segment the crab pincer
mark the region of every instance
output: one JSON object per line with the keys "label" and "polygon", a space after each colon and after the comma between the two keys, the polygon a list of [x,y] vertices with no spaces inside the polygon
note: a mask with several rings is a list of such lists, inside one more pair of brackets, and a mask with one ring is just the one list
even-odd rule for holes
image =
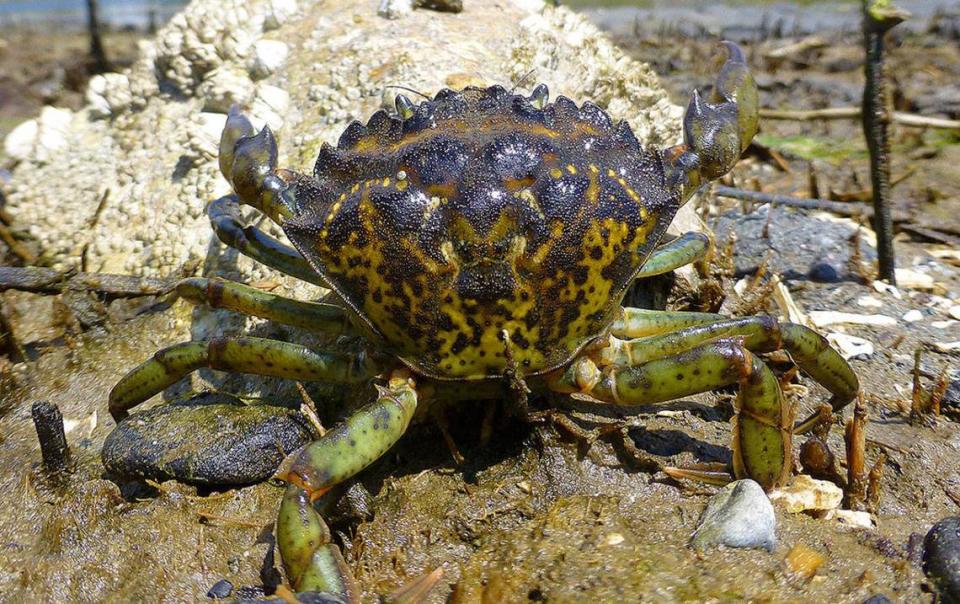
{"label": "crab pincer", "polygon": [[283,195],[289,190],[293,174],[285,170],[277,170],[278,152],[276,138],[267,124],[256,134],[250,120],[240,113],[236,105],[230,108],[220,142],[219,166],[222,174],[232,185],[241,203],[255,207],[278,223],[285,217],[289,217],[293,211],[291,197]]}
{"label": "crab pincer", "polygon": [[671,178],[684,186],[684,200],[693,194],[700,185],[724,175],[731,170],[758,130],[759,105],[757,88],[742,51],[736,44],[725,40],[718,47],[717,58],[721,63],[718,76],[712,89],[705,99],[698,90],[694,90],[683,119],[684,143],[666,151]]}

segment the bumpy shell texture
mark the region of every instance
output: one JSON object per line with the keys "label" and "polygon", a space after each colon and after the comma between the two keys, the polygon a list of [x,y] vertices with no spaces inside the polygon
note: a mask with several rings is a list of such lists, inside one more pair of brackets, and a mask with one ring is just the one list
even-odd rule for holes
{"label": "bumpy shell texture", "polygon": [[538,374],[564,364],[614,319],[625,290],[665,230],[679,206],[679,191],[666,184],[660,154],[642,149],[626,122],[614,126],[604,111],[589,102],[579,107],[563,96],[539,109],[527,98],[496,87],[441,92],[417,106],[406,120],[377,111],[365,126],[355,122],[344,132],[336,148],[323,146],[312,177],[300,177],[295,186],[296,211],[283,227],[295,246],[382,341],[385,347],[418,372],[435,378],[468,379],[502,376],[508,367],[508,347],[521,375]]}

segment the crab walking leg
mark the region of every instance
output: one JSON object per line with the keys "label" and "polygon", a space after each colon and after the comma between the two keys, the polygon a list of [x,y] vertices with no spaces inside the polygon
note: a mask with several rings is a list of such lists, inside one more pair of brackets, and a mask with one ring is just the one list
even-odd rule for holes
{"label": "crab walking leg", "polygon": [[379,394],[376,400],[362,407],[355,413],[320,438],[288,456],[282,463],[276,477],[305,489],[314,500],[334,486],[356,474],[383,455],[405,432],[417,406],[417,394],[413,380],[407,371],[395,371],[386,388],[378,386]]}
{"label": "crab walking leg", "polygon": [[728,385],[739,384],[733,438],[733,469],[737,478],[751,477],[767,490],[785,482],[790,473],[791,445],[793,422],[791,407],[784,403],[777,379],[770,369],[736,340],[717,340],[691,349],[685,352],[631,366],[612,366],[601,369],[588,357],[580,357],[565,370],[548,376],[547,384],[552,390],[569,393],[581,392],[599,400],[623,406],[658,403],[713,390]]}
{"label": "crab walking leg", "polygon": [[213,230],[221,242],[254,260],[293,277],[323,287],[327,287],[326,283],[306,261],[298,251],[291,247],[283,244],[254,227],[242,225],[239,214],[239,205],[235,196],[229,195],[211,202],[207,211]]}
{"label": "crab walking leg", "polygon": [[[640,309],[625,309],[625,315],[646,316],[646,322],[659,327],[668,325],[677,331],[659,333],[625,341],[610,337],[610,345],[599,353],[598,359],[601,365],[635,365],[660,356],[679,353],[701,344],[721,338],[737,338],[748,349],[754,352],[769,352],[782,349],[788,352],[801,370],[826,388],[832,395],[830,403],[835,411],[839,411],[856,397],[859,387],[858,378],[846,360],[832,348],[824,337],[804,326],[786,322],[781,323],[769,315],[726,320],[718,315],[661,311],[632,312]],[[698,325],[688,326],[691,321],[703,321]]]}
{"label": "crab walking leg", "polygon": [[702,233],[688,232],[654,250],[640,270],[634,279],[642,279],[666,273],[704,258],[709,250],[711,242],[708,236]]}
{"label": "crab walking leg", "polygon": [[118,421],[127,415],[128,410],[168,387],[195,370],[206,367],[214,369],[299,380],[322,381],[338,383],[359,383],[370,379],[380,371],[363,353],[353,355],[317,352],[300,345],[274,340],[251,337],[235,337],[185,342],[160,350],[153,357],[127,373],[113,388],[109,396],[109,410],[114,419]]}
{"label": "crab walking leg", "polygon": [[289,484],[285,491],[279,511],[276,525],[277,541],[288,580],[296,591],[309,592],[326,592],[336,594],[351,603],[359,601],[359,590],[338,546],[332,543],[329,529],[318,512],[313,508],[309,496],[305,490],[293,484]]}
{"label": "crab walking leg", "polygon": [[338,335],[354,332],[344,310],[337,305],[301,301],[265,292],[252,287],[231,281],[217,278],[188,278],[179,282],[175,288],[178,295],[194,303],[206,304],[214,308],[223,308],[316,332]]}
{"label": "crab walking leg", "polygon": [[621,316],[610,326],[610,334],[618,338],[643,338],[668,333],[687,328],[723,321],[728,318],[720,314],[676,311],[662,311],[629,307],[623,307]]}

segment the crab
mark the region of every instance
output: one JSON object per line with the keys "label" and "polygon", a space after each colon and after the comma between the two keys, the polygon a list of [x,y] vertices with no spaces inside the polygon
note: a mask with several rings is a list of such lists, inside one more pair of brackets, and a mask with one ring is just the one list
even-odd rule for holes
{"label": "crab", "polygon": [[[295,591],[333,593],[350,602],[360,597],[341,554],[311,502],[381,457],[399,440],[427,398],[502,398],[505,393],[564,393],[622,409],[668,401],[728,386],[738,386],[732,440],[732,474],[753,479],[768,490],[786,482],[792,470],[791,438],[797,427],[777,377],[758,354],[780,350],[831,393],[833,409],[841,409],[860,389],[854,371],[823,337],[806,327],[765,316],[731,319],[717,314],[626,308],[620,304],[630,284],[702,259],[711,247],[707,236],[694,232],[663,242],[675,213],[703,184],[730,171],[757,131],[758,93],[740,48],[726,41],[720,45],[719,75],[708,97],[695,91],[683,119],[683,143],[661,151],[643,149],[626,122],[614,123],[599,106],[558,97],[552,104],[543,84],[526,97],[498,87],[445,90],[416,106],[405,95],[396,97],[395,112],[377,111],[366,124],[351,123],[334,146],[323,145],[312,175],[277,168],[277,142],[268,126],[258,132],[235,108],[230,111],[220,142],[219,167],[236,193],[210,203],[208,214],[221,241],[271,268],[332,290],[336,304],[292,300],[219,278],[182,280],[176,291],[189,300],[319,332],[360,334],[369,345],[362,354],[317,351],[294,343],[250,337],[218,337],[166,347],[122,378],[109,394],[109,410],[115,419],[199,368],[347,384],[375,381],[378,396],[323,436],[285,457],[275,476],[287,484],[278,515],[277,540],[288,581]],[[294,249],[239,221],[239,205],[251,206],[280,225]]]}

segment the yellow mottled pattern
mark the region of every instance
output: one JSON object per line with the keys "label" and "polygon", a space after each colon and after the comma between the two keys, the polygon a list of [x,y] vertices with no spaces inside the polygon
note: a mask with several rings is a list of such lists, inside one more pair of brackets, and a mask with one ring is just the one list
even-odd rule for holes
{"label": "yellow mottled pattern", "polygon": [[[377,210],[370,197],[375,189],[404,190],[408,182],[381,178],[360,183],[331,204],[318,244],[331,282],[349,290],[351,284],[366,282],[363,300],[349,299],[349,291],[342,292],[394,352],[418,371],[441,378],[479,378],[501,375],[506,368],[504,330],[510,338],[512,353],[522,374],[543,372],[563,362],[602,329],[623,286],[603,274],[619,254],[633,254],[636,266],[642,260],[637,253],[657,223],[646,219],[646,211],[639,207],[643,222],[636,228],[611,218],[590,221],[580,242],[580,266],[586,269],[586,282],[576,284],[572,267],[543,266],[554,247],[563,244],[565,225],[555,219],[547,241],[533,250],[527,250],[527,238],[519,232],[513,219],[502,213],[492,228],[480,236],[463,217],[452,220],[449,238],[488,245],[507,240],[511,241],[506,259],[484,259],[508,263],[516,285],[510,296],[490,303],[464,297],[456,289],[457,277],[463,267],[450,239],[440,245],[445,260],[432,259],[421,248],[415,233],[391,242],[407,253],[406,261],[416,265],[416,274],[398,285],[401,295],[397,292],[389,271],[387,240],[376,230]],[[362,230],[350,233],[347,242],[334,252],[327,243],[328,228],[341,210],[356,199]],[[585,220],[586,208],[598,203],[600,170],[591,164],[584,169],[590,180],[584,204],[575,220]],[[539,202],[529,187],[512,194],[518,203],[525,203],[542,216]],[[417,338],[412,335],[409,322],[422,315],[435,319],[420,327]],[[424,214],[443,209],[447,199],[432,197]],[[578,309],[573,320],[560,316],[573,305]],[[576,174],[576,166],[565,165],[563,171]],[[398,308],[407,319],[398,323]]]}

